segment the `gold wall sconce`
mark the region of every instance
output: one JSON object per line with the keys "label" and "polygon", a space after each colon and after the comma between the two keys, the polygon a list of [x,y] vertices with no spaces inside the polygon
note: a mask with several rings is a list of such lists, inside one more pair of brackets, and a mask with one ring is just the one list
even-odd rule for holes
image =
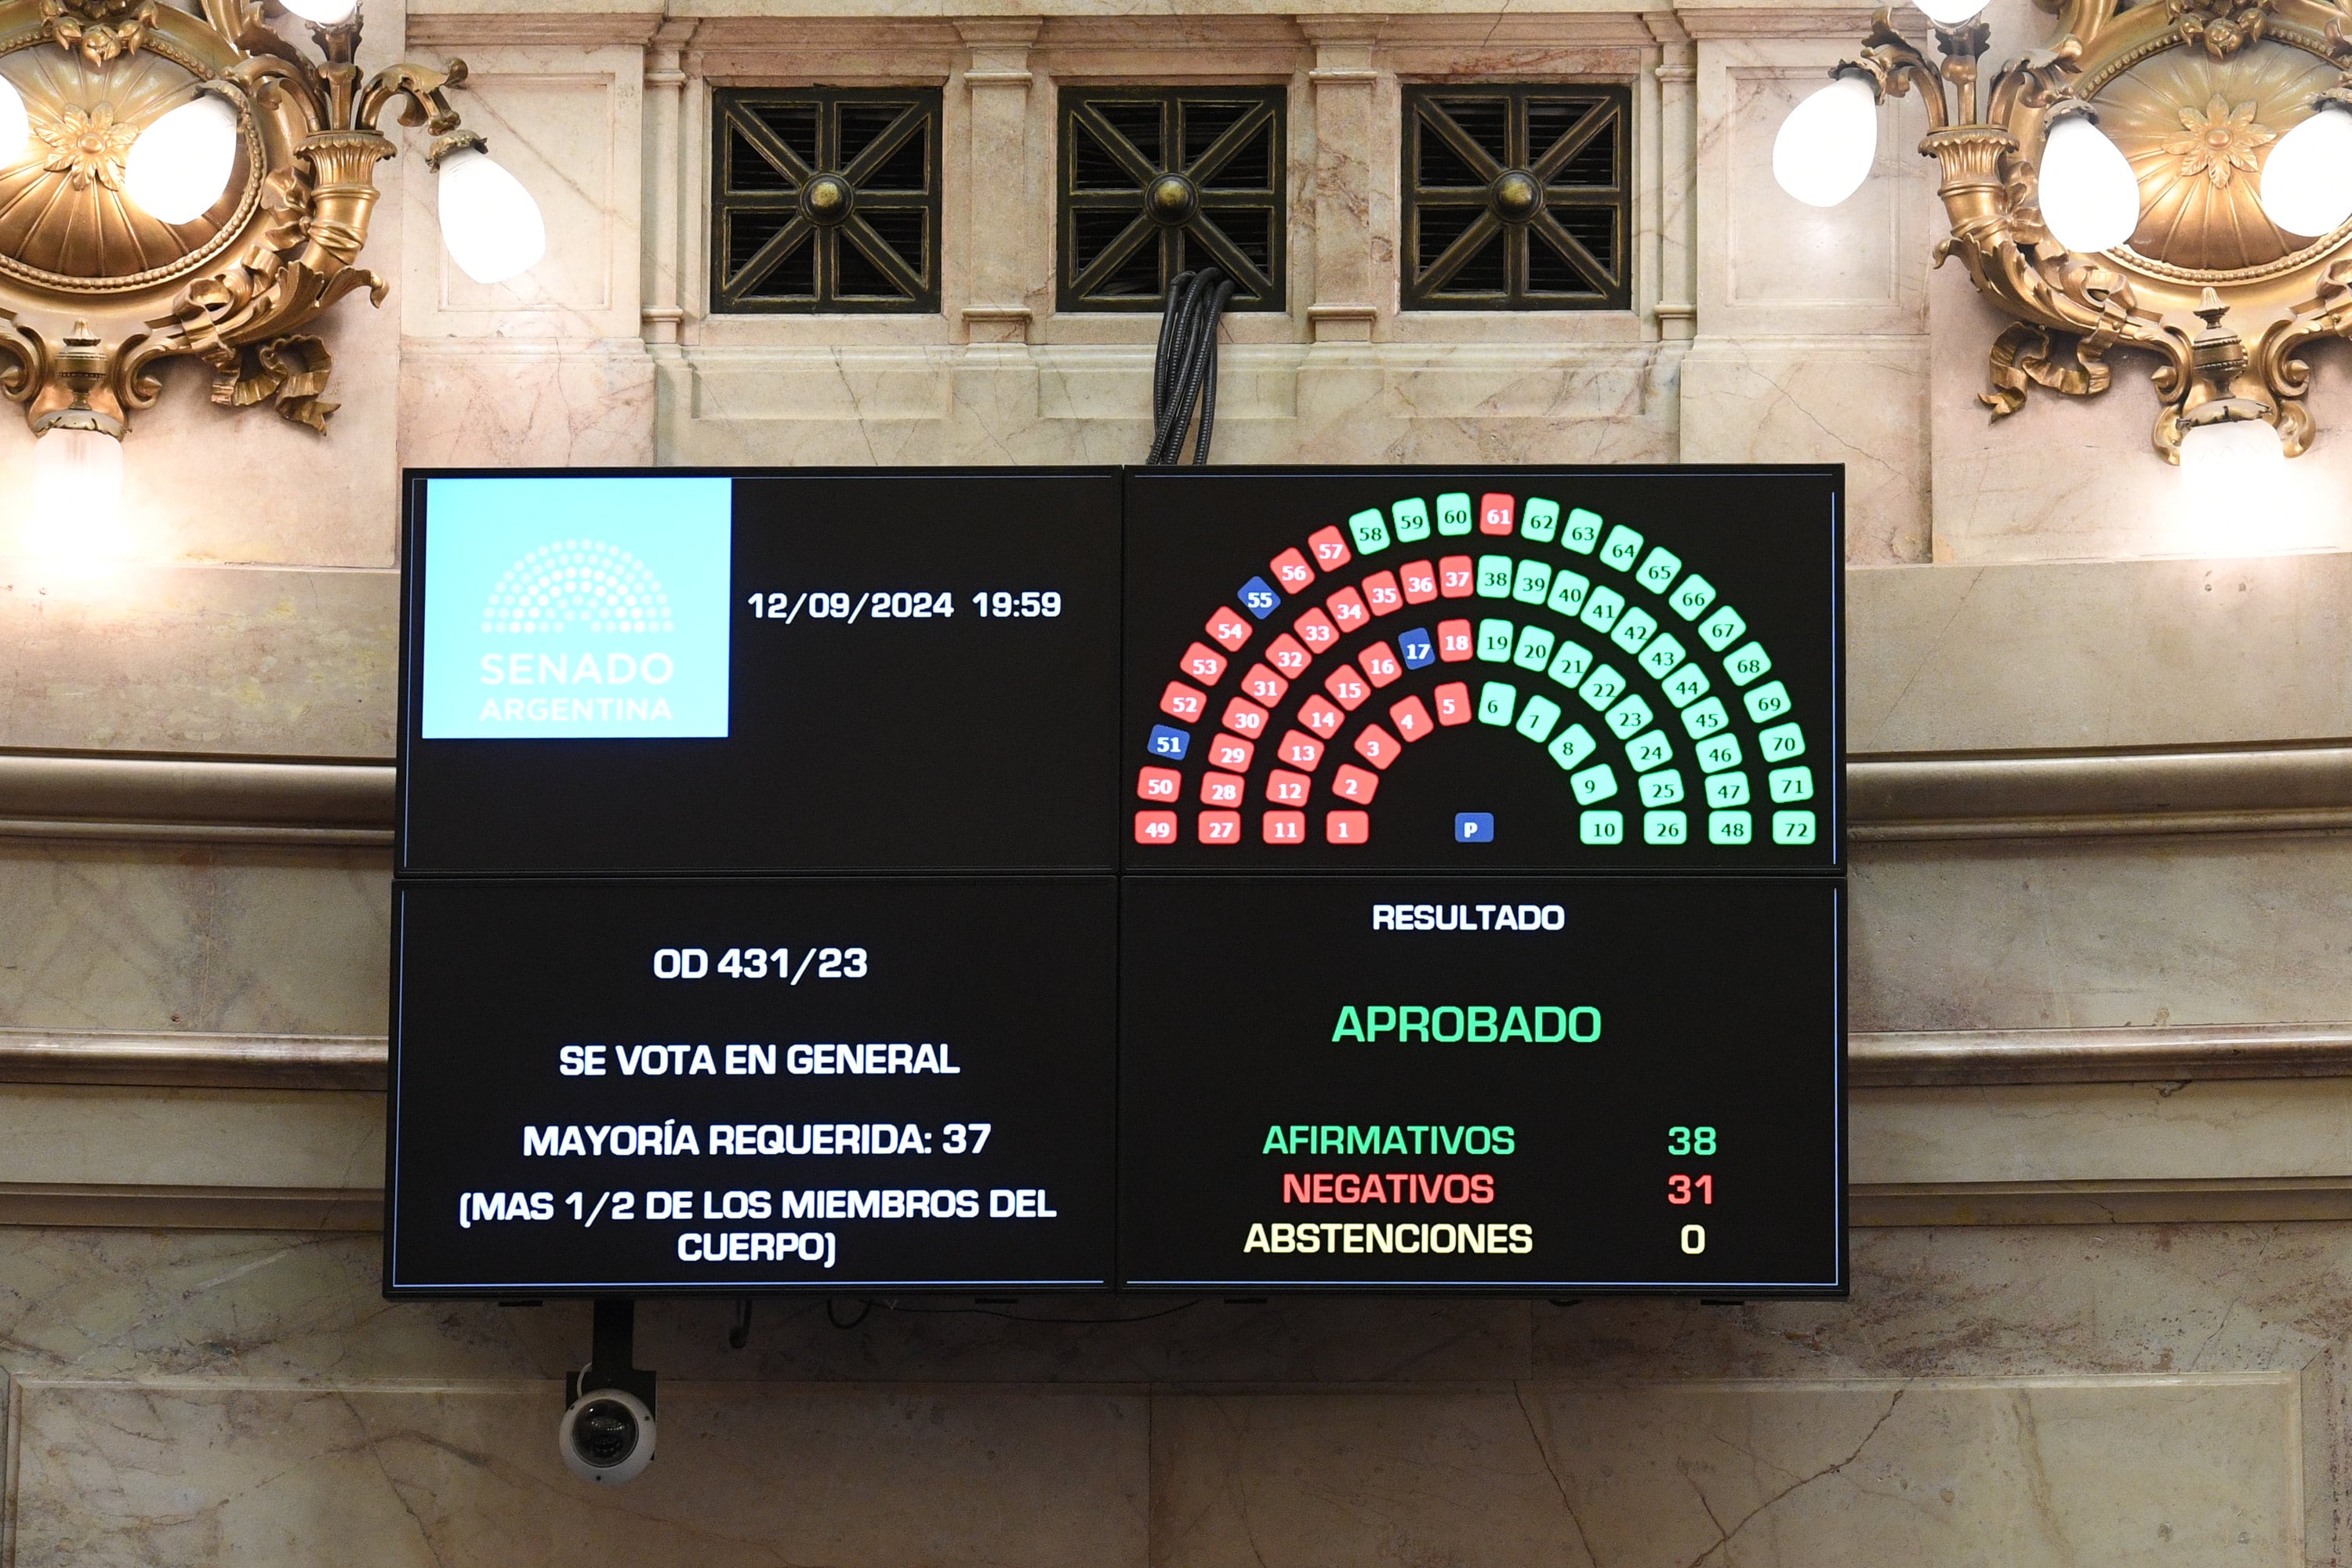
{"label": "gold wall sconce", "polygon": [[1958,257],[1980,292],[2015,320],[1991,344],[1987,403],[1996,418],[2021,408],[2033,386],[2075,397],[2100,395],[2111,384],[2107,353],[2120,346],[2157,356],[2154,447],[2169,462],[2230,448],[2258,460],[2301,454],[2314,438],[2305,352],[2315,341],[2352,335],[2352,14],[2317,0],[2036,0],[2055,20],[2049,44],[1979,79],[1990,29],[1979,16],[1988,0],[1923,0],[1941,60],[1932,62],[1880,11],[1858,57],[1834,67],[1832,85],[1801,103],[1783,124],[1775,149],[1775,174],[1792,196],[1831,206],[1858,189],[1875,158],[1878,105],[1916,92],[1927,114],[1920,152],[1937,160],[1951,234],[1937,245],[1936,262]]}
{"label": "gold wall sconce", "polygon": [[323,341],[303,330],[348,295],[362,291],[380,305],[388,283],[357,264],[377,204],[374,166],[398,151],[378,127],[388,109],[427,132],[445,239],[457,266],[480,281],[499,282],[533,266],[545,250],[544,225],[533,198],[466,129],[446,95],[466,79],[462,61],[438,70],[404,63],[364,78],[353,60],[362,32],[357,0],[283,0],[284,13],[307,23],[318,59],[275,31],[260,0],[202,0],[201,15],[156,0],[0,0],[0,395],[23,405],[35,439],[36,511],[77,530],[108,531],[121,490],[121,443],[133,416],[161,396],[160,366],[172,357],[198,357],[212,369],[211,400],[231,409],[271,403],[283,417],[323,433],[335,405],[325,400],[332,362]]}

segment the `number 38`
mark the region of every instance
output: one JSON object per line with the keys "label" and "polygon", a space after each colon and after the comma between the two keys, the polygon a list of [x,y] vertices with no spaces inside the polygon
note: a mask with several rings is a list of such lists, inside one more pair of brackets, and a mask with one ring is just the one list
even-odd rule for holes
{"label": "number 38", "polygon": [[1717,1152],[1717,1131],[1712,1126],[1685,1127],[1675,1126],[1669,1129],[1667,1151],[1670,1154],[1710,1156]]}

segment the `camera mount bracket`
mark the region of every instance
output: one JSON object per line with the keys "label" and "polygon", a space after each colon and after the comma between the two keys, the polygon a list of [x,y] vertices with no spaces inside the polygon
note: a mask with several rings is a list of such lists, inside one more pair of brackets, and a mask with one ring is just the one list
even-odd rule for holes
{"label": "camera mount bracket", "polygon": [[656,1392],[657,1373],[634,1366],[634,1300],[597,1299],[593,1304],[592,1360],[578,1372],[566,1374],[566,1403],[568,1406],[596,1392],[610,1389],[626,1393],[640,1400],[649,1414],[657,1414]]}

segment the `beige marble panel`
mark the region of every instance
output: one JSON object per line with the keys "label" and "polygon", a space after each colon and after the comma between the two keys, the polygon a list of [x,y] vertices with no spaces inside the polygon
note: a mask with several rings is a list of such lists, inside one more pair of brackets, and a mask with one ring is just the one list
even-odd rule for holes
{"label": "beige marble panel", "polygon": [[1800,1384],[1604,1388],[1535,1384],[1507,1392],[1347,1399],[1318,1394],[1171,1397],[1155,1402],[1153,1430],[1153,1561],[1160,1564],[1517,1563],[1535,1561],[1691,1568],[1885,1564],[2300,1563],[2302,1441],[2294,1379],[2277,1375],[1982,1384]]}
{"label": "beige marble panel", "polygon": [[1402,350],[1384,356],[1384,415],[1398,420],[1548,419],[1636,426],[1658,415],[1650,405],[1664,350],[1593,350],[1524,343],[1422,350],[1410,357]]}
{"label": "beige marble panel", "polygon": [[517,279],[497,285],[476,284],[451,262],[439,237],[436,182],[423,176],[410,183],[400,212],[408,239],[401,330],[408,337],[606,339],[635,336],[640,331],[642,50],[632,47],[530,48],[468,44],[465,52],[471,69],[461,105],[467,125],[488,137],[490,153],[531,192],[547,226],[548,250],[544,260]]}
{"label": "beige marble panel", "polygon": [[[0,1356],[25,1391],[25,1545],[72,1539],[133,1561],[214,1561],[194,1528],[278,1529],[252,1560],[403,1561],[350,1554],[311,1500],[348,1489],[348,1515],[399,1505],[411,1531],[453,1562],[533,1563],[576,1542],[540,1535],[556,1516],[619,1509],[618,1531],[656,1516],[717,1562],[744,1541],[793,1562],[898,1561],[929,1513],[964,1535],[922,1538],[940,1558],[992,1526],[1012,1551],[1125,1561],[1479,1562],[1743,1563],[2029,1562],[2288,1563],[2307,1490],[2311,1561],[2334,1561],[2342,1399],[2331,1367],[2352,1320],[2352,1226],[2293,1225],[1882,1231],[1857,1235],[1853,1301],[1706,1306],[1688,1301],[1205,1303],[1122,1325],[1008,1321],[1134,1310],[1054,1300],[987,1312],[911,1300],[836,1330],[817,1303],[761,1305],[749,1352],[726,1350],[727,1302],[652,1302],[640,1319],[639,1361],[663,1369],[668,1458],[632,1489],[584,1496],[557,1476],[547,1450],[558,1370],[586,1345],[585,1308],[379,1301],[373,1238],[0,1230]],[[1137,1484],[1140,1398],[1045,1385],[1181,1380],[1150,1402],[1150,1472]],[[1046,1521],[1091,1507],[1109,1522],[1007,1525],[972,1499],[984,1485]],[[707,1445],[716,1436],[752,1452],[740,1466]],[[777,1379],[854,1380],[828,1391]]]}
{"label": "beige marble panel", "polygon": [[2264,1176],[2305,1177],[2352,1175],[2352,1079],[2222,1080],[2162,1085],[2107,1084],[1856,1089],[1851,1101],[1850,1155],[1853,1180],[1860,1184],[2196,1179]]}
{"label": "beige marble panel", "polygon": [[1570,1390],[1545,1401],[1541,1426],[1556,1451],[1564,1499],[1585,1522],[1595,1562],[1629,1564],[1874,1565],[1899,1562],[1925,1564],[2300,1564],[2304,1560],[2298,1388],[2291,1375],[1867,1385],[1796,1385]]}
{"label": "beige marble panel", "polygon": [[0,1183],[238,1186],[339,1190],[379,1187],[383,1175],[383,1096],[362,1093],[230,1091],[0,1085]]}
{"label": "beige marble panel", "polygon": [[0,1024],[16,1027],[266,1033],[382,1034],[385,1027],[390,891],[388,855],[369,851],[306,851],[0,842]]}
{"label": "beige marble panel", "polygon": [[[824,352],[690,349],[682,366],[663,363],[659,447],[663,461],[691,463],[1111,463],[1137,461],[1149,440],[1149,346],[1036,346],[1013,364],[954,349],[876,348]],[[1516,462],[1659,461],[1673,457],[1679,343],[1564,350],[1528,345],[1333,344],[1241,346],[1225,353],[1214,449],[1218,462]]]}
{"label": "beige marble panel", "polygon": [[[124,447],[123,529],[118,571],[151,563],[228,563],[311,567],[382,567],[394,563],[398,533],[393,383],[398,363],[397,313],[371,308],[363,292],[346,300],[313,328],[335,359],[326,400],[339,405],[324,435],[278,416],[271,405],[233,412],[210,402],[211,370],[195,359],[165,362],[165,395],[155,407],[136,416]],[[17,570],[43,574],[89,559],[79,535],[62,537],[31,510],[30,439],[13,413],[0,424],[0,549],[35,558]],[[385,266],[397,240],[368,247],[367,263]]]}
{"label": "beige marble panel", "polygon": [[[678,1380],[829,1384],[885,1381],[1019,1384],[1309,1381],[1331,1385],[1411,1384],[1528,1375],[1529,1320],[1524,1303],[1493,1300],[1201,1301],[1047,1297],[982,1308],[964,1299],[914,1298],[862,1305],[802,1298],[760,1301],[746,1350],[728,1347],[732,1301],[667,1299],[641,1303],[637,1331],[641,1363]],[[590,1309],[579,1301],[516,1308],[480,1302],[383,1302],[381,1299],[378,1237],[0,1228],[0,1369],[88,1381],[193,1376],[256,1380],[547,1379],[578,1364],[590,1338]]]}
{"label": "beige marble panel", "polygon": [[594,1490],[565,1473],[551,1442],[557,1384],[214,1388],[196,1385],[81,1385],[21,1383],[16,1521],[18,1563],[234,1563],[242,1565],[499,1563],[503,1568],[592,1562],[702,1568],[785,1563],[1099,1566],[1144,1557],[1146,1405],[1132,1395],[898,1391],[836,1393],[670,1383],[661,1390],[660,1447],[646,1479],[633,1488]]}
{"label": "beige marble panel", "polygon": [[1680,458],[1685,462],[1840,462],[1846,466],[1846,559],[1858,566],[1926,561],[1929,554],[1925,339],[1866,337],[1795,340],[1730,340],[1710,337],[1697,342],[1683,363],[1680,387]]}
{"label": "beige marble panel", "polygon": [[[666,1299],[641,1307],[638,1359],[682,1381],[1159,1384],[1379,1389],[1542,1378],[1573,1380],[1905,1378],[2298,1371],[2318,1364],[2352,1330],[2352,1224],[2305,1224],[1865,1229],[1853,1235],[1854,1299],[1844,1302],[1755,1302],[1736,1308],[1634,1299],[1555,1304],[1490,1300],[1108,1301],[1042,1297],[985,1310],[950,1298],[837,1305],[837,1329],[819,1300],[761,1300],[746,1351],[728,1349],[730,1301]],[[588,1343],[587,1306],[382,1301],[376,1237],[0,1228],[0,1363],[16,1375],[70,1380],[507,1380],[559,1377]]]}
{"label": "beige marble panel", "polygon": [[1903,303],[1916,258],[1904,248],[1900,228],[1902,151],[1882,137],[1874,174],[1849,200],[1832,209],[1802,204],[1778,186],[1772,169],[1774,138],[1791,109],[1827,82],[1819,64],[1796,67],[1735,67],[1730,74],[1729,173],[1727,297],[1734,304],[1843,307],[1879,311]]}
{"label": "beige marble panel", "polygon": [[0,562],[0,742],[14,747],[258,753],[302,756],[388,756],[391,752],[394,684],[396,577],[391,572],[309,571],[225,567],[127,566],[95,575],[47,572],[20,558]]}
{"label": "beige marble panel", "polygon": [[[1144,428],[1150,421],[1152,369],[1150,352],[1126,346],[1056,346],[1035,351],[1039,415],[1051,421],[1115,421]],[[1216,414],[1218,432],[1228,433],[1230,423],[1297,419],[1299,349],[1286,346],[1221,348]]]}
{"label": "beige marble panel", "polygon": [[[135,416],[124,448],[123,527],[110,544],[69,523],[63,527],[32,510],[31,437],[13,405],[0,423],[0,595],[22,590],[29,583],[87,588],[140,577],[142,569],[184,563],[226,563],[335,568],[390,566],[395,558],[397,529],[394,383],[399,362],[397,310],[373,309],[363,291],[348,298],[306,331],[324,341],[335,362],[325,400],[338,405],[325,435],[278,416],[272,405],[230,411],[210,402],[212,370],[194,358],[163,362],[164,395],[155,407]],[[363,256],[365,265],[390,270],[399,257],[396,225],[383,225]]]}
{"label": "beige marble panel", "polygon": [[2310,554],[2261,559],[1889,568],[1848,573],[1848,743],[1855,752],[2108,748],[2352,735],[2352,682],[2346,681],[2341,650],[2352,640],[2352,555]]}
{"label": "beige marble panel", "polygon": [[[1978,395],[1988,389],[1986,354],[2009,320],[1973,289],[1959,268],[1947,267],[1933,283],[1936,559],[1960,562],[2241,555],[2352,548],[2352,516],[2341,500],[2352,480],[2352,352],[2328,344],[2313,356],[2316,370],[2309,404],[2321,433],[2308,452],[2266,474],[2208,477],[2165,463],[2151,445],[2151,427],[2161,405],[2147,379],[2155,359],[2120,352],[2112,358],[2113,385],[2098,397],[2071,398],[2036,388],[2019,413],[1996,419]],[[2256,324],[2231,323],[2252,337]]]}
{"label": "beige marble panel", "polygon": [[2144,1026],[2352,1018],[2352,965],[2345,961],[2352,920],[2352,839],[2336,836],[2249,835],[2158,840],[1864,845],[1853,859],[1851,1001],[1854,1027],[1865,1030]]}
{"label": "beige marble panel", "polygon": [[1784,194],[1771,174],[1772,145],[1788,110],[1827,81],[1827,65],[1854,47],[1848,30],[1819,13],[1824,24],[1818,37],[1705,37],[1699,46],[1697,71],[1697,201],[1700,213],[1721,215],[1718,222],[1698,224],[1698,331],[1703,337],[1741,338],[1756,334],[1917,334],[1927,328],[1925,284],[1936,205],[1926,163],[1913,153],[1901,112],[1883,114],[1878,162],[1871,178],[1846,202],[1830,210],[1811,207]]}
{"label": "beige marble panel", "polygon": [[493,345],[472,341],[413,341],[404,347],[400,376],[402,419],[400,461],[404,467],[490,467],[646,465],[654,461],[655,381],[653,362],[642,341],[635,337],[559,350],[533,344]]}

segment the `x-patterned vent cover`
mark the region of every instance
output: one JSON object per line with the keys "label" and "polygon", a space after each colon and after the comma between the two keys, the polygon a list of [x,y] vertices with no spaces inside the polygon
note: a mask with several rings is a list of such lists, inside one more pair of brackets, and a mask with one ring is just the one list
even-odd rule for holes
{"label": "x-patterned vent cover", "polygon": [[1630,152],[1628,89],[1612,86],[1445,86],[1406,88],[1402,158],[1403,308],[1409,310],[1624,310],[1630,306]]}
{"label": "x-patterned vent cover", "polygon": [[716,99],[711,251],[711,309],[722,312],[930,312],[940,309],[940,127],[942,95],[939,89],[722,89]]}
{"label": "x-patterned vent cover", "polygon": [[1064,310],[1154,311],[1163,309],[1171,279],[1182,273],[1214,265],[1236,284],[1229,310],[1277,310],[1286,308],[1284,282],[1286,142],[1285,89],[1278,88],[1072,89],[1060,93],[1059,308]]}

